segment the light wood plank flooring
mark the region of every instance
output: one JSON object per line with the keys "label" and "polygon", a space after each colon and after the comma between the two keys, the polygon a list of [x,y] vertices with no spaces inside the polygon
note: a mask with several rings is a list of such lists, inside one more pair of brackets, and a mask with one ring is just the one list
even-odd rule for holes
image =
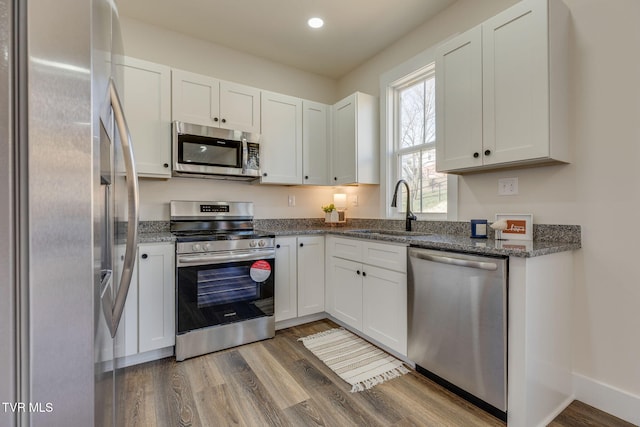
{"label": "light wood plank flooring", "polygon": [[[413,372],[359,393],[350,393],[350,387],[298,342],[298,338],[338,326],[327,320],[323,320],[277,332],[275,338],[179,362],[169,358],[128,368],[125,383],[126,394],[122,401],[127,426],[268,426],[504,426],[504,423],[487,414],[417,373]],[[575,402],[550,424],[554,427],[595,426],[627,426],[631,425],[579,402]]]}

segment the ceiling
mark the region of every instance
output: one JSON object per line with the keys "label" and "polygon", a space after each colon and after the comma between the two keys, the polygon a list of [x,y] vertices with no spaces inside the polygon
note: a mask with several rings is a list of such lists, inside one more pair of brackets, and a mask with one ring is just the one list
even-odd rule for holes
{"label": "ceiling", "polygon": [[[117,0],[120,15],[178,32],[306,71],[336,79],[340,78],[456,1],[452,0]],[[323,28],[314,30],[307,26],[307,20],[313,16],[319,16],[326,22]]]}

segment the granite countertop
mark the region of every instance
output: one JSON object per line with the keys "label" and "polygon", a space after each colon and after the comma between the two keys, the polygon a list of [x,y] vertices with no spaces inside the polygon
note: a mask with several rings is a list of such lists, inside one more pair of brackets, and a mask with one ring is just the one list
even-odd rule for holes
{"label": "granite countertop", "polygon": [[403,244],[422,248],[458,251],[486,255],[494,255],[524,257],[533,257],[580,249],[580,242],[507,240],[479,239],[456,235],[416,232],[397,231],[384,229],[367,229],[343,227],[330,227],[298,226],[287,228],[278,227],[270,228],[260,228],[261,232],[271,233],[277,236],[284,236],[318,234],[324,234]]}
{"label": "granite countertop", "polygon": [[[327,226],[321,221],[313,219],[311,220],[257,220],[255,226],[256,231],[282,236],[308,235],[313,234],[334,235],[408,245],[424,248],[457,251],[486,255],[494,255],[524,257],[533,257],[581,249],[580,226],[544,225],[534,224],[534,241],[514,240],[494,240],[491,232],[488,239],[477,239],[468,237],[467,222],[420,222],[416,223],[418,231],[410,232],[403,231],[404,221],[382,220],[360,220],[348,221],[346,226]],[[142,224],[139,237],[139,243],[175,242],[175,238],[169,230],[169,222],[147,222]]]}
{"label": "granite countertop", "polygon": [[154,243],[171,242],[175,242],[175,237],[172,233],[168,231],[160,232],[150,232],[142,231],[139,235],[139,244]]}

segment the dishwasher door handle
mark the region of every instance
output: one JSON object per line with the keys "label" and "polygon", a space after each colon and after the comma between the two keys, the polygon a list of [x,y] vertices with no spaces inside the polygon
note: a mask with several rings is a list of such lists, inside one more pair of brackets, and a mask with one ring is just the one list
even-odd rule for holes
{"label": "dishwasher door handle", "polygon": [[490,271],[495,271],[499,268],[497,263],[478,261],[457,258],[439,255],[428,254],[417,251],[410,251],[409,256],[420,259],[430,261],[446,264],[479,269]]}

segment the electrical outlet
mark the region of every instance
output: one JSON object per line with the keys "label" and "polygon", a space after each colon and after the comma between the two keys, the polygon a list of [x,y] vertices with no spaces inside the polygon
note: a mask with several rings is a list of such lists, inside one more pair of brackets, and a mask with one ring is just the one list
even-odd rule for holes
{"label": "electrical outlet", "polygon": [[295,207],[295,195],[288,195],[288,206],[291,207]]}
{"label": "electrical outlet", "polygon": [[513,195],[518,195],[518,180],[517,176],[512,178],[502,178],[498,180],[498,195],[504,195],[508,196]]}
{"label": "electrical outlet", "polygon": [[351,205],[354,207],[358,207],[358,195],[356,194],[350,196],[351,200]]}

